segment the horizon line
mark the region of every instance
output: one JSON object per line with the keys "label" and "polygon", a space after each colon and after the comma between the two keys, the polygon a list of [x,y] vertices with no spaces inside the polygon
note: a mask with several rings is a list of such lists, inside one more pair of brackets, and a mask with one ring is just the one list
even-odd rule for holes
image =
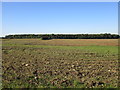
{"label": "horizon line", "polygon": [[103,32],[101,33],[15,33],[7,34],[3,36],[0,36],[0,37],[4,37],[10,35],[22,35],[29,34],[27,35],[32,34],[36,35],[43,34],[115,34],[119,35],[119,33],[111,33],[107,32]]}

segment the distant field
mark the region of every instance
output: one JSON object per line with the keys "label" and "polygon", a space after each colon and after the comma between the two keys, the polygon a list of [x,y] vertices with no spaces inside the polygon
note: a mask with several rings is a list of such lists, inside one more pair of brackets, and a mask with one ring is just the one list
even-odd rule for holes
{"label": "distant field", "polygon": [[118,79],[118,39],[55,39],[51,40],[29,39],[3,39],[2,49],[3,61],[3,87],[8,88],[21,88],[19,87],[28,88],[43,88],[47,87],[54,88],[81,88],[92,87],[97,88],[95,87],[115,88],[117,87]]}
{"label": "distant field", "polygon": [[91,45],[89,46],[94,45],[111,46],[117,46],[118,44],[118,39],[55,39],[47,40],[33,39],[5,39],[4,41],[3,39],[3,44],[6,43],[13,44],[17,44],[32,45],[46,45],[61,46],[88,46]]}

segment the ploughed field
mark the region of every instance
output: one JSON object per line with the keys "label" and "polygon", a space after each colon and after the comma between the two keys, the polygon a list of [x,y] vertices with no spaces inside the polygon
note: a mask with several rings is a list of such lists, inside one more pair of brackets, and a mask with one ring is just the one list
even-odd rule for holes
{"label": "ploughed field", "polygon": [[116,39],[55,39],[51,40],[29,39],[3,39],[2,46],[2,69],[3,73],[2,80],[3,78],[2,84],[4,88],[85,88],[89,87],[99,88],[103,87],[104,88],[116,88],[118,84],[118,40]]}

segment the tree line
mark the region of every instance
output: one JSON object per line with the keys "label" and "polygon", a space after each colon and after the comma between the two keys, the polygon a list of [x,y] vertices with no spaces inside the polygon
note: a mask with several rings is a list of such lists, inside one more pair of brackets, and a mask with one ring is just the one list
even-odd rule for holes
{"label": "tree line", "polygon": [[7,35],[4,37],[2,38],[5,39],[34,39],[41,38],[42,40],[57,39],[116,39],[120,38],[120,36],[117,34],[112,34],[107,33],[103,34],[25,34],[11,35]]}

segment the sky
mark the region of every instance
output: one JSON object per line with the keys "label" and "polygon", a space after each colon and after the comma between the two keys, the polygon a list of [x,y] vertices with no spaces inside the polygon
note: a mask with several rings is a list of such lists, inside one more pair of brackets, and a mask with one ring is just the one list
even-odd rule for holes
{"label": "sky", "polygon": [[2,5],[2,36],[3,36],[11,34],[40,34],[44,33],[44,34],[48,33],[61,34],[68,33],[66,34],[78,33],[76,34],[87,33],[118,33],[118,3],[116,2],[3,2]]}

